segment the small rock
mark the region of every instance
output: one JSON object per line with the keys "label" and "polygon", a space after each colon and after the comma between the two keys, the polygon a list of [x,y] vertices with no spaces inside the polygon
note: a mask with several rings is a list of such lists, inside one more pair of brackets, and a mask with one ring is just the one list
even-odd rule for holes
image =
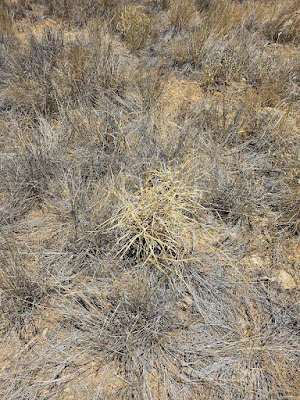
{"label": "small rock", "polygon": [[264,267],[264,259],[263,261],[262,257],[256,255],[252,255],[251,258],[252,263],[256,266],[261,268]]}
{"label": "small rock", "polygon": [[281,287],[286,290],[291,290],[296,289],[297,285],[293,277],[288,273],[284,270],[283,269],[279,271],[277,278],[277,280]]}

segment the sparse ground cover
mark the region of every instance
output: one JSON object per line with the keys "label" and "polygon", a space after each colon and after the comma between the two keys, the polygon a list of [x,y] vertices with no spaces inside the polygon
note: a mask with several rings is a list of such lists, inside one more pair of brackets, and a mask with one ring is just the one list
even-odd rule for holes
{"label": "sparse ground cover", "polygon": [[300,381],[299,282],[300,250],[300,0],[157,0],[153,1],[63,0],[0,0],[0,398],[6,400],[70,399],[178,400],[203,399],[252,400],[299,399]]}

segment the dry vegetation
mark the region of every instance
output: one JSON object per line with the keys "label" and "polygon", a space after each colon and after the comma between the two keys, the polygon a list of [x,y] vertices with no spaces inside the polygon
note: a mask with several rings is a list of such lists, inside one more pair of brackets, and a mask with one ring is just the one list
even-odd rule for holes
{"label": "dry vegetation", "polygon": [[300,317],[299,313],[300,249],[300,0],[122,0],[0,0],[0,397],[4,400],[74,399],[207,400],[298,400],[300,391]]}

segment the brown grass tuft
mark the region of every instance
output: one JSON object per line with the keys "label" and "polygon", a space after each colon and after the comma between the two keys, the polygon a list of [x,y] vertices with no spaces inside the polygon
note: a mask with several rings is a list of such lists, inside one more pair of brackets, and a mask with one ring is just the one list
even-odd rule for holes
{"label": "brown grass tuft", "polygon": [[143,6],[138,6],[128,5],[121,9],[119,13],[116,17],[116,25],[117,29],[122,35],[130,51],[133,52],[142,48],[143,48],[147,41],[151,30],[151,26],[150,21],[146,14],[143,11]]}
{"label": "brown grass tuft", "polygon": [[11,16],[10,16],[8,7],[5,0],[1,0],[0,3],[0,32],[5,35],[10,35],[14,33],[13,24]]}

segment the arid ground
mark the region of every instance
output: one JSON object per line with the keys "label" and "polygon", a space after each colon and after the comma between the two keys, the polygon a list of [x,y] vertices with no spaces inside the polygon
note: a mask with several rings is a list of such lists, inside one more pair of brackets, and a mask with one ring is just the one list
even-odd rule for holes
{"label": "arid ground", "polygon": [[300,383],[300,0],[140,0],[0,0],[0,399],[8,400],[300,400]]}

